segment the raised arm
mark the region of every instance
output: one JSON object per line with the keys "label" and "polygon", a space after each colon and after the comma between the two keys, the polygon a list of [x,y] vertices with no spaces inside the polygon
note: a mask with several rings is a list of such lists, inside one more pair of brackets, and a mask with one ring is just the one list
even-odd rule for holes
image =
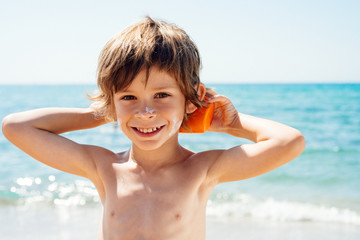
{"label": "raised arm", "polygon": [[96,118],[93,109],[59,108],[46,108],[11,114],[4,118],[2,122],[2,130],[4,135],[9,141],[34,158],[43,163],[59,170],[89,178],[89,175],[93,174],[96,169],[92,154],[94,147],[78,144],[64,137],[57,135],[62,133],[76,130],[92,128],[106,123],[104,120]]}
{"label": "raised arm", "polygon": [[212,100],[216,107],[214,116],[210,131],[226,133],[240,138],[244,138],[253,141],[253,144],[246,144],[234,147],[230,149],[218,151],[209,169],[209,177],[214,179],[218,183],[245,179],[261,175],[287,163],[301,154],[305,146],[304,136],[297,130],[283,124],[269,120],[238,113],[234,106],[227,97],[216,94]]}

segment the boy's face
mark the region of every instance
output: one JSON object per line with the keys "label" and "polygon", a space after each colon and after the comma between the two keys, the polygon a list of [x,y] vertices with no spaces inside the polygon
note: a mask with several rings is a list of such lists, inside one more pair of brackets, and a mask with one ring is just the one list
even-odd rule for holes
{"label": "boy's face", "polygon": [[138,147],[144,150],[154,150],[160,147],[170,139],[177,141],[177,134],[184,118],[185,106],[185,98],[174,78],[166,72],[160,70],[156,67],[151,67],[149,73],[149,77],[146,85],[146,70],[142,70],[135,78],[128,88],[115,93],[114,100],[117,120],[124,134]]}

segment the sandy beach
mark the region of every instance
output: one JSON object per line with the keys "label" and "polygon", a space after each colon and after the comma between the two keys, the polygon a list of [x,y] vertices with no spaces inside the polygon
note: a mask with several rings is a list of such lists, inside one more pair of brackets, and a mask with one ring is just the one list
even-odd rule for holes
{"label": "sandy beach", "polygon": [[[81,208],[65,207],[34,208],[18,207],[3,207],[0,208],[0,234],[4,240],[71,240],[75,239],[82,240],[97,239],[100,217],[100,207],[85,207]],[[241,239],[252,240],[272,239],[283,240],[300,240],[304,239],[311,240],[325,239],[330,240],[357,240],[360,236],[360,228],[354,225],[305,222],[288,222],[258,221],[242,219],[223,219],[207,217],[207,235],[206,240],[237,240]]]}
{"label": "sandy beach", "polygon": [[335,240],[355,240],[360,238],[360,230],[359,226],[309,222],[279,222],[259,221],[237,220],[230,220],[224,221],[207,218],[207,240],[217,240],[221,239],[228,240],[237,240],[241,239],[250,240],[263,240],[267,239],[286,240],[316,240],[320,239]]}

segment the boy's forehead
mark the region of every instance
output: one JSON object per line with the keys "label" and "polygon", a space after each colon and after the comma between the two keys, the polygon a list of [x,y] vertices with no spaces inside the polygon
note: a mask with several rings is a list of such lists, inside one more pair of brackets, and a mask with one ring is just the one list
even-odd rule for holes
{"label": "boy's forehead", "polygon": [[134,78],[132,82],[129,86],[128,89],[141,87],[145,89],[149,88],[154,89],[175,88],[179,88],[178,84],[175,78],[171,74],[156,67],[151,67],[148,73],[148,77],[146,69],[140,71],[138,75]]}

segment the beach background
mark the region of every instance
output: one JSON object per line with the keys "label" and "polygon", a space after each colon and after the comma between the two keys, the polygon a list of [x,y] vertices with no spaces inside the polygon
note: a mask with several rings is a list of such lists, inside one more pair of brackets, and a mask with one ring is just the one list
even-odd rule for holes
{"label": "beach background", "polygon": [[[271,172],[255,178],[237,182],[222,184],[215,188],[208,203],[207,212],[207,240],[224,239],[345,239],[354,240],[360,238],[360,84],[207,84],[220,94],[224,94],[230,98],[240,112],[282,122],[300,130],[306,138],[306,148],[303,154],[291,162]],[[0,235],[2,239],[36,239],[40,240],[59,239],[96,239],[100,221],[101,207],[97,193],[91,182],[83,178],[57,171],[39,163],[12,145],[0,133]],[[10,113],[43,107],[86,107],[90,104],[85,95],[96,89],[96,85],[3,85],[0,89],[0,119]],[[117,152],[125,150],[131,145],[129,141],[112,123],[98,128],[64,134],[68,138],[83,144],[93,144],[105,147]],[[225,149],[248,141],[223,134],[207,133],[203,134],[179,134],[182,145],[196,152],[217,148]]]}
{"label": "beach background", "polygon": [[[43,107],[86,107],[90,104],[85,95],[95,89],[97,59],[102,48],[113,35],[146,16],[176,24],[185,30],[198,46],[202,59],[201,80],[209,87],[215,87],[217,92],[229,96],[240,112],[279,121],[299,129],[306,137],[306,149],[302,155],[288,164],[267,174],[252,179],[220,185],[214,189],[207,207],[207,240],[264,239],[290,240],[304,239],[351,240],[360,239],[360,16],[360,0],[221,0],[185,0],[177,1],[155,0],[101,0],[31,0],[1,1],[0,7],[0,119],[10,113]],[[0,240],[76,240],[96,239],[99,227],[101,208],[98,195],[92,184],[85,179],[60,172],[38,163],[9,143],[0,132]],[[130,143],[112,123],[95,129],[64,134],[64,136],[80,143],[100,145],[117,152],[127,149]],[[216,148],[228,148],[248,141],[221,134],[207,133],[203,134],[180,134],[180,141],[186,147],[196,152]]]}

